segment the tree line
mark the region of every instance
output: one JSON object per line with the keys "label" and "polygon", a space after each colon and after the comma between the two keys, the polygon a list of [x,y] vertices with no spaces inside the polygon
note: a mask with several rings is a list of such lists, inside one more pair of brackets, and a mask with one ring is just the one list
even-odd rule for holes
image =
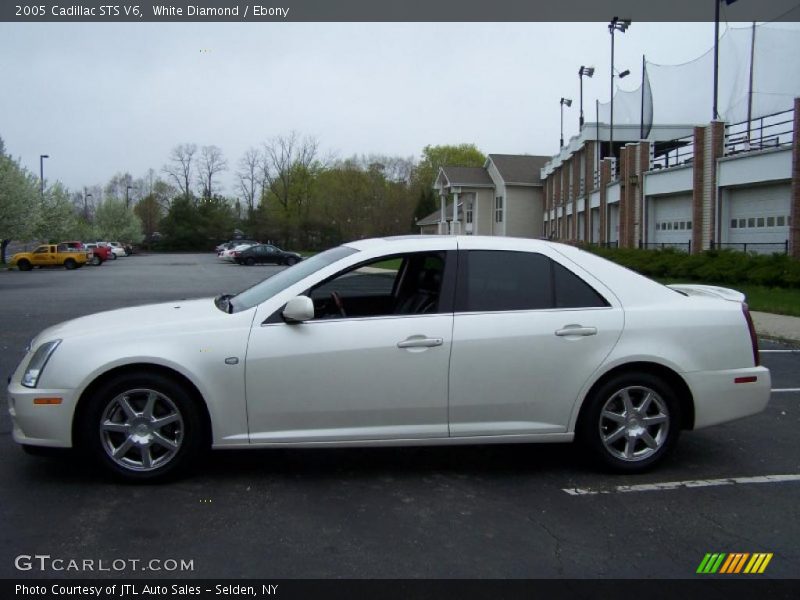
{"label": "tree line", "polygon": [[187,143],[175,145],[160,172],[150,169],[143,177],[135,178],[129,173],[116,173],[105,186],[95,185],[71,191],[57,181],[40,194],[40,181],[7,153],[0,138],[0,237],[3,241],[3,254],[9,240],[109,239],[146,244],[165,250],[206,250],[215,243],[232,237],[237,230],[250,238],[268,240],[291,249],[320,250],[349,240],[417,232],[414,222],[439,208],[431,186],[441,165],[482,166],[486,157],[472,144],[425,146],[420,159],[372,154],[343,159],[321,153],[318,139],[293,132],[271,139],[247,150],[235,164],[235,193],[225,194],[221,177],[231,168],[220,147]]}

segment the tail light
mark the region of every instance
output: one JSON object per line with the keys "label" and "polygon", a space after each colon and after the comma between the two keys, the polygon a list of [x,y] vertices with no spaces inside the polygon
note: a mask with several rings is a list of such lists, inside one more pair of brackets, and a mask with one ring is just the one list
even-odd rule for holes
{"label": "tail light", "polygon": [[753,321],[747,304],[743,302],[742,304],[742,308],[747,324],[751,340],[754,363],[755,367],[760,365],[760,356],[758,346],[758,341]]}

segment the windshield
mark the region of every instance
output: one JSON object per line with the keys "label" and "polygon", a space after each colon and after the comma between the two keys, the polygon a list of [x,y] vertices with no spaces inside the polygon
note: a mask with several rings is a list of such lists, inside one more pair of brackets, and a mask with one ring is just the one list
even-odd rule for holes
{"label": "windshield", "polygon": [[328,250],[300,262],[295,265],[276,274],[233,297],[229,299],[230,312],[238,312],[247,310],[263,302],[283,290],[319,270],[345,257],[358,252],[354,249],[346,246],[340,246]]}

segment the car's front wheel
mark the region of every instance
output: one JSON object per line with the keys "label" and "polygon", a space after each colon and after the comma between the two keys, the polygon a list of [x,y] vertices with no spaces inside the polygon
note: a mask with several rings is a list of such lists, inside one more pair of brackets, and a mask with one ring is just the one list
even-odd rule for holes
{"label": "car's front wheel", "polygon": [[255,264],[255,259],[252,257],[247,257],[244,262],[245,265],[250,266],[254,266]]}
{"label": "car's front wheel", "polygon": [[159,374],[131,373],[102,384],[88,399],[88,406],[82,417],[82,439],[90,456],[110,472],[125,479],[137,481],[161,479],[174,474],[187,466],[203,447],[205,438],[202,419],[195,401],[182,386],[172,379]]}
{"label": "car's front wheel", "polygon": [[32,270],[33,267],[31,263],[26,259],[21,259],[17,264],[19,270],[22,271],[28,271]]}
{"label": "car's front wheel", "polygon": [[99,255],[93,255],[91,262],[91,264],[95,266],[99,266],[102,262],[102,260]]}
{"label": "car's front wheel", "polygon": [[295,265],[298,261],[295,257],[288,257],[284,261],[286,265],[291,267],[291,266]]}
{"label": "car's front wheel", "polygon": [[607,467],[619,472],[634,473],[648,470],[662,460],[675,444],[680,432],[680,405],[671,386],[659,377],[648,373],[625,373],[612,378],[597,389],[587,400],[586,410],[579,423],[579,438],[595,458]]}

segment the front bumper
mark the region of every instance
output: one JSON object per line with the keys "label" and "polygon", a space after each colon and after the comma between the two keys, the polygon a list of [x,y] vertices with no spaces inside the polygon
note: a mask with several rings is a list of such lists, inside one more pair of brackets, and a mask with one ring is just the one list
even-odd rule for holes
{"label": "front bumper", "polygon": [[[37,446],[67,448],[72,446],[72,424],[77,395],[74,390],[29,388],[13,381],[8,387],[8,407],[13,426],[13,438],[17,443]],[[61,398],[60,404],[34,404],[36,398]]]}
{"label": "front bumper", "polygon": [[771,375],[766,367],[752,367],[754,368],[684,373],[684,377],[691,390],[694,397],[695,413],[694,428],[697,429],[714,425],[757,414],[765,409],[771,395]]}

